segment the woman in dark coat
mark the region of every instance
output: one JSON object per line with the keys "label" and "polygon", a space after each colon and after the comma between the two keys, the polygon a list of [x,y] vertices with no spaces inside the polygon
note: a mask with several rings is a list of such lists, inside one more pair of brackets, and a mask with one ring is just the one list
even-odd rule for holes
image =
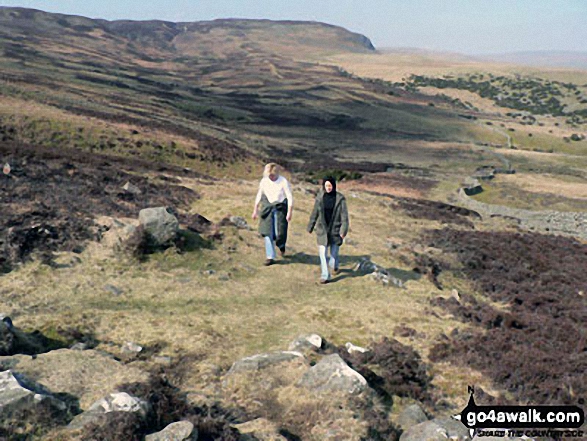
{"label": "woman in dark coat", "polygon": [[[307,229],[310,234],[316,230],[321,266],[321,276],[320,283],[328,283],[330,278],[329,265],[335,275],[339,272],[339,248],[348,232],[349,226],[348,213],[345,196],[336,190],[336,181],[333,177],[328,177],[323,180],[323,186],[316,199],[313,211],[312,211]],[[327,258],[330,253],[330,259]]]}

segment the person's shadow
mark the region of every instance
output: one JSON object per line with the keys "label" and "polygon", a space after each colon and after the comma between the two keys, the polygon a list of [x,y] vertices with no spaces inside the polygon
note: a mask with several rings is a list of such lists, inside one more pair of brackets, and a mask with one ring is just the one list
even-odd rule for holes
{"label": "person's shadow", "polygon": [[[373,271],[365,271],[357,268],[361,262],[372,259],[370,255],[344,255],[339,257],[339,263],[341,267],[339,274],[333,277],[330,281],[331,284],[349,278],[364,277]],[[298,252],[287,257],[288,263],[320,266],[320,259],[318,255],[312,255],[302,252]],[[412,280],[417,280],[421,278],[420,274],[413,271],[404,270],[396,268],[389,268],[385,270],[388,274],[405,283]]]}

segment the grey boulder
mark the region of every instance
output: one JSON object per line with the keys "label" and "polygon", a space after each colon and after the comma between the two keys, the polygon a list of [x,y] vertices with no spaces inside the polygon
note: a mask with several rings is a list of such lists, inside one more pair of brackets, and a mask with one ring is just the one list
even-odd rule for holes
{"label": "grey boulder", "polygon": [[298,384],[306,388],[319,392],[341,392],[351,394],[359,394],[368,388],[368,384],[364,377],[357,372],[350,368],[338,354],[332,354],[324,357],[321,361],[311,368],[303,375]]}
{"label": "grey boulder", "polygon": [[160,431],[146,436],[144,441],[196,441],[198,438],[198,431],[190,421],[178,421],[170,424]]}
{"label": "grey boulder", "polygon": [[279,351],[270,353],[259,354],[244,358],[234,363],[228,372],[230,374],[248,371],[257,371],[267,367],[296,360],[305,360],[305,357],[300,352],[294,351]]}
{"label": "grey boulder", "polygon": [[179,220],[164,207],[142,209],[139,213],[139,222],[147,234],[155,241],[156,245],[163,245],[174,239],[179,229]]}
{"label": "grey boulder", "polygon": [[0,372],[0,415],[7,417],[18,411],[29,411],[34,412],[45,405],[52,409],[66,412],[67,408],[66,404],[59,400],[53,397],[46,391],[39,386],[32,383],[26,382],[17,374],[10,370]]}

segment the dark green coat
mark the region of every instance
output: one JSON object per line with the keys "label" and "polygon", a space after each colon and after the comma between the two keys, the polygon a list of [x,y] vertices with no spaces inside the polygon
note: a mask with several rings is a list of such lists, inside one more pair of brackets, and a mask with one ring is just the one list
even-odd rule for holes
{"label": "dark green coat", "polygon": [[288,229],[288,223],[286,218],[288,210],[288,202],[286,198],[283,202],[270,203],[265,195],[263,195],[260,202],[259,223],[259,228],[258,230],[261,235],[271,237],[273,236],[272,228],[271,213],[273,209],[277,210],[277,236],[275,239],[276,246],[281,249],[285,247]]}
{"label": "dark green coat", "polygon": [[348,232],[349,225],[347,205],[345,197],[339,192],[337,192],[335,204],[332,217],[331,225],[327,226],[325,220],[323,198],[323,192],[320,192],[317,197],[310,218],[307,229],[311,233],[316,230],[318,245],[328,246],[333,244],[340,246],[343,242],[341,235],[346,236]]}

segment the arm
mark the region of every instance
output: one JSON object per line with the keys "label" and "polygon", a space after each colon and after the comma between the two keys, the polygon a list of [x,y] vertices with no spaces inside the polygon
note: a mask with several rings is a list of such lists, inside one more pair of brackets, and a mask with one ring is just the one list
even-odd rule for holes
{"label": "arm", "polygon": [[283,186],[286,197],[288,201],[288,212],[286,218],[288,222],[290,222],[292,217],[293,207],[294,202],[293,198],[293,194],[288,180],[284,178],[284,181]]}
{"label": "arm", "polygon": [[252,217],[253,219],[257,219],[258,215],[258,210],[259,206],[263,193],[263,189],[262,185],[263,181],[262,180],[259,184],[259,188],[256,196],[253,213],[252,212]]}
{"label": "arm", "polygon": [[340,234],[343,239],[348,234],[349,226],[349,222],[348,211],[346,202],[346,198],[341,201],[341,227]]}
{"label": "arm", "polygon": [[313,210],[310,216],[309,222],[307,227],[307,231],[310,233],[314,232],[313,231],[319,215],[319,199],[317,198],[315,202]]}

